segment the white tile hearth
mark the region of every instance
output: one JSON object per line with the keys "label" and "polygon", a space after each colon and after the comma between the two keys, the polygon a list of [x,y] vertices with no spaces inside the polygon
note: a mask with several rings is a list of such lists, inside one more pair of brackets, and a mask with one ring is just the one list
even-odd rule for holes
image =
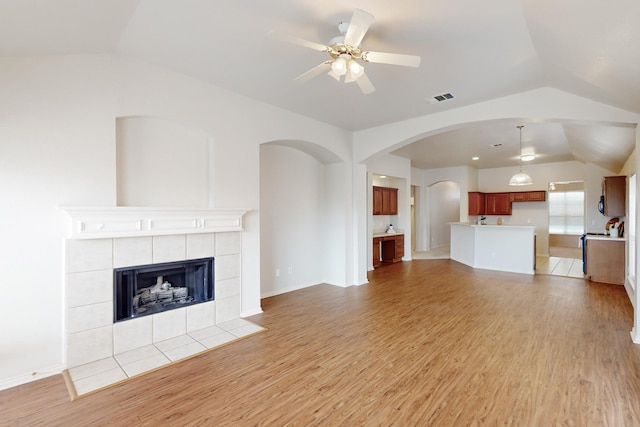
{"label": "white tile hearth", "polygon": [[198,330],[121,353],[69,369],[67,373],[73,388],[71,392],[72,396],[80,396],[109,386],[130,378],[156,369],[237,340],[266,330],[260,326],[239,317],[231,321]]}

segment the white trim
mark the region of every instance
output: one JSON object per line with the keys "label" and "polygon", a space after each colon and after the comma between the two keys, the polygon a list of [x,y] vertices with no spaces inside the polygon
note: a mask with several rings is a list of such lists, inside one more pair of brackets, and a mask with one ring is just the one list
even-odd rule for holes
{"label": "white trim", "polygon": [[71,227],[68,239],[93,239],[161,235],[206,233],[236,231],[243,231],[242,218],[249,209],[175,208],[105,207],[60,207],[71,219]]}
{"label": "white trim", "polygon": [[6,379],[0,382],[0,390],[4,390],[21,385],[34,381],[42,379],[55,375],[61,374],[65,368],[61,365],[59,366],[55,366],[39,372],[34,372],[28,375],[23,375]]}

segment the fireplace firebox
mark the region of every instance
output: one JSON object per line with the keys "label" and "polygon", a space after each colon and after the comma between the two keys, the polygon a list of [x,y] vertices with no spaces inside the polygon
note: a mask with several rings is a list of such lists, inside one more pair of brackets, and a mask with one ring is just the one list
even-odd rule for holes
{"label": "fireplace firebox", "polygon": [[118,322],[200,303],[214,300],[214,257],[207,258],[120,268],[114,269],[114,322]]}

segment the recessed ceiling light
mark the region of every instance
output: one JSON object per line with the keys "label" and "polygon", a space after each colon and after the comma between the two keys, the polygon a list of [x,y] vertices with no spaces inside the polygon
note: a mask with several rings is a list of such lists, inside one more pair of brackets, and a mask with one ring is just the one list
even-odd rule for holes
{"label": "recessed ceiling light", "polygon": [[525,162],[534,160],[536,156],[533,154],[528,154],[526,155],[522,155],[521,158],[522,161],[526,161]]}
{"label": "recessed ceiling light", "polygon": [[474,160],[479,160],[479,157],[478,156],[474,156],[472,159],[472,160],[476,161]]}
{"label": "recessed ceiling light", "polygon": [[387,176],[385,175],[380,175],[381,180],[382,179],[387,178]]}

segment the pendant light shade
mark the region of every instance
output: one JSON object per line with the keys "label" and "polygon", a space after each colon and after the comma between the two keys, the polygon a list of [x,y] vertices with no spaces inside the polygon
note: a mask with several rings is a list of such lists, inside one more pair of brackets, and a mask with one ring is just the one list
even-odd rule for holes
{"label": "pendant light shade", "polygon": [[519,168],[519,172],[512,177],[509,182],[509,185],[516,186],[521,186],[534,184],[530,176],[522,171],[522,131],[523,125],[516,126],[520,132],[520,139]]}
{"label": "pendant light shade", "polygon": [[513,186],[524,185],[529,185],[533,184],[533,182],[530,176],[525,173],[521,172],[519,172],[512,177],[509,182],[509,185],[515,185]]}

